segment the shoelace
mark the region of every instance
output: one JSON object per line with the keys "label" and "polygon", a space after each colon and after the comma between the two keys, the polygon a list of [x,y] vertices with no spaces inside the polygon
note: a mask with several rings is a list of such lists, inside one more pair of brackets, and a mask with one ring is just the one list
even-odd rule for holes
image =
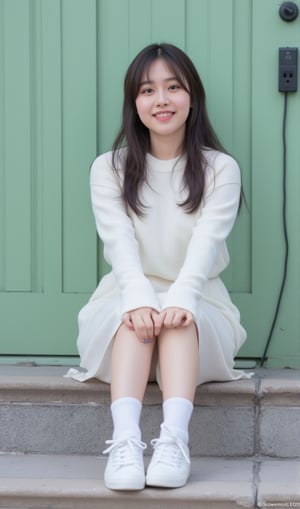
{"label": "shoelace", "polygon": [[[178,448],[182,454],[186,461],[190,464],[190,459],[186,452],[185,444],[165,426],[162,428],[169,433],[169,436],[163,436],[157,439],[151,440],[151,444],[154,449],[161,445],[173,445],[172,454],[174,461],[179,460],[178,455]],[[170,459],[170,449],[162,447],[160,452],[159,461],[169,463]]]}
{"label": "shoelace", "polygon": [[103,454],[108,454],[114,451],[115,453],[113,460],[120,465],[127,465],[135,462],[137,455],[137,448],[141,448],[139,449],[144,450],[148,447],[144,442],[140,441],[134,437],[129,437],[131,438],[112,440],[107,440],[105,443],[109,445],[109,447],[103,451]]}

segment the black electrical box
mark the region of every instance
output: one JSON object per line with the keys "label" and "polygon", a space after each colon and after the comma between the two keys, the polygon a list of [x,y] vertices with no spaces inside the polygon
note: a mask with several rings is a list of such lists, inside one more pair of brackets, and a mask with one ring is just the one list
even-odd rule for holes
{"label": "black electrical box", "polygon": [[297,92],[297,84],[298,62],[298,48],[294,47],[287,47],[285,48],[279,48],[279,77],[278,84],[280,92]]}

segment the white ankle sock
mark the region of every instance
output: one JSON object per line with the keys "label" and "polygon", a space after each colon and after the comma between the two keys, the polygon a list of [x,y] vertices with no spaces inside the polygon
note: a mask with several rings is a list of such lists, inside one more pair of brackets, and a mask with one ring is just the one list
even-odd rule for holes
{"label": "white ankle sock", "polygon": [[141,413],[142,407],[142,403],[138,399],[130,397],[125,397],[114,401],[111,405],[111,410],[113,422],[114,429],[113,434],[113,440],[117,439],[124,436],[133,436],[140,440],[141,440],[141,432],[139,424]]}
{"label": "white ankle sock", "polygon": [[163,409],[164,425],[169,428],[174,429],[178,432],[181,439],[186,443],[188,443],[189,437],[188,429],[190,420],[193,410],[193,406],[192,402],[184,398],[177,397],[173,397],[166,400],[163,404]]}

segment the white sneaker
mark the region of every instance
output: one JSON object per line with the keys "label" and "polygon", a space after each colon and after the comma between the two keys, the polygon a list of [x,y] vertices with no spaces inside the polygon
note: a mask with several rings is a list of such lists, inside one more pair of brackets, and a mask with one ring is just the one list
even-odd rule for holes
{"label": "white sneaker", "polygon": [[108,460],[104,475],[104,480],[106,487],[112,490],[142,490],[145,486],[145,472],[143,458],[143,451],[148,446],[135,437],[129,437],[116,440],[109,440],[105,443],[111,445],[102,454],[109,454]]}
{"label": "white sneaker", "polygon": [[149,486],[153,486],[171,488],[177,488],[185,485],[190,474],[190,455],[188,446],[177,436],[175,432],[162,425],[163,432],[159,439],[155,439],[151,441],[151,444],[154,448],[154,452],[147,470],[146,479],[146,484]]}

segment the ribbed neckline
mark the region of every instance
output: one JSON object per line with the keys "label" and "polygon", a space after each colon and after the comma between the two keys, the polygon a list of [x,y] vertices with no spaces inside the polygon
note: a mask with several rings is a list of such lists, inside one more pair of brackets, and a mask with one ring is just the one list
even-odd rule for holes
{"label": "ribbed neckline", "polygon": [[182,156],[178,156],[174,158],[170,159],[159,159],[149,153],[148,152],[146,158],[149,166],[152,170],[157,171],[167,172],[173,170],[176,164],[181,158],[184,159]]}

